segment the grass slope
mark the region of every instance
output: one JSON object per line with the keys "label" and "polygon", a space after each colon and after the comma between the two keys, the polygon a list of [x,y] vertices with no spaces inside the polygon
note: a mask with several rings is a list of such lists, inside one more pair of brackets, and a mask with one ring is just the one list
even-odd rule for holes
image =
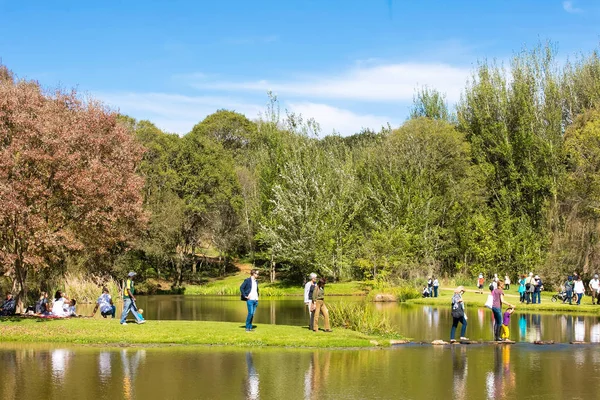
{"label": "grass slope", "polygon": [[346,329],[337,328],[331,333],[309,331],[306,327],[278,325],[260,325],[252,332],[246,332],[242,323],[202,321],[148,321],[143,326],[131,323],[126,326],[119,325],[119,319],[97,319],[79,318],[46,320],[34,318],[2,318],[0,322],[0,342],[44,342],[113,345],[141,345],[164,344],[197,345],[287,347],[335,348],[352,347],[373,347],[376,340],[380,346],[389,346],[389,340],[384,340],[379,337],[366,335]]}
{"label": "grass slope", "polygon": [[[213,280],[204,285],[186,285],[184,294],[189,295],[226,295],[239,296],[239,288],[243,281],[248,277],[248,273],[241,273],[220,279]],[[265,297],[288,296],[303,296],[303,287],[299,286],[289,286],[279,282],[270,283],[263,277],[260,281],[260,296]],[[339,283],[327,283],[326,289],[327,295],[366,295],[367,291],[363,282],[341,282]]]}

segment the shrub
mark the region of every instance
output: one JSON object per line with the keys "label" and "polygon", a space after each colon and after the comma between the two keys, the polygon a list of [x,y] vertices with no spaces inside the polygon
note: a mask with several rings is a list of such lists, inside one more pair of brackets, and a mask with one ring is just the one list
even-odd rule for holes
{"label": "shrub", "polygon": [[330,321],[333,327],[340,327],[370,335],[377,335],[394,338],[401,336],[393,328],[389,319],[386,315],[376,311],[373,307],[366,302],[350,303],[342,302],[328,305],[330,317]]}

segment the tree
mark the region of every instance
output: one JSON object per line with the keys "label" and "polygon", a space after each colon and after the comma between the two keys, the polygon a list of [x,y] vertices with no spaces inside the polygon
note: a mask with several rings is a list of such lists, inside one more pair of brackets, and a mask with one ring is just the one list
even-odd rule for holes
{"label": "tree", "polygon": [[416,92],[416,93],[413,97],[413,106],[410,112],[410,118],[413,119],[423,117],[450,122],[455,118],[449,113],[446,96],[435,89],[430,89],[427,87],[423,87]]}
{"label": "tree", "polygon": [[144,180],[135,173],[144,150],[119,122],[117,116],[95,101],[84,102],[73,92],[67,93],[58,91],[47,96],[36,82],[0,79],[0,260],[13,280],[20,301],[27,297],[27,276],[31,271],[54,265],[70,253],[105,252],[113,246],[130,242],[146,221],[140,192]]}

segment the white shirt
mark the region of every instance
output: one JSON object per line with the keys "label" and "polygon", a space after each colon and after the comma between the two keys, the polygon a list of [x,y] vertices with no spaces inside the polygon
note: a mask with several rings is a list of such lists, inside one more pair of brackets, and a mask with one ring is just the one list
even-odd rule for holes
{"label": "white shirt", "polygon": [[438,287],[439,286],[439,282],[437,278],[433,280],[433,285],[434,287]]}
{"label": "white shirt", "polygon": [[97,301],[101,313],[112,311],[112,307],[110,303],[111,299],[111,298],[110,294],[104,293],[97,299]]}
{"label": "white shirt", "polygon": [[584,293],[585,290],[584,285],[582,280],[577,280],[579,281],[575,281],[574,290],[575,293],[580,294]]}
{"label": "white shirt", "polygon": [[592,289],[598,291],[596,290],[600,289],[600,282],[599,280],[594,278],[595,279],[590,280],[590,283],[589,283]]}
{"label": "white shirt", "polygon": [[64,298],[61,297],[60,299],[54,301],[52,308],[52,314],[56,316],[62,317],[66,317],[68,315],[64,308],[65,308],[65,305]]}
{"label": "white shirt", "polygon": [[304,302],[305,304],[309,304],[312,303],[312,299],[309,298],[310,289],[313,284],[312,280],[305,284],[304,293]]}
{"label": "white shirt", "polygon": [[258,296],[257,283],[256,279],[253,277],[251,277],[251,290],[247,298],[249,300],[258,300]]}

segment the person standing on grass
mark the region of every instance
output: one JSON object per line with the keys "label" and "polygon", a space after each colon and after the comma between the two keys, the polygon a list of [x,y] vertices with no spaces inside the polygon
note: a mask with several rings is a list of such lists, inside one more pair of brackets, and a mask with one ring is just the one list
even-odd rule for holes
{"label": "person standing on grass", "polygon": [[593,278],[593,279],[590,280],[589,285],[592,297],[592,305],[597,304],[595,305],[600,305],[600,300],[599,296],[600,292],[600,282],[596,273]]}
{"label": "person standing on grass", "polygon": [[504,341],[501,337],[502,323],[503,325],[502,307],[504,303],[514,310],[515,306],[509,303],[504,301],[504,290],[503,292],[504,283],[501,281],[498,282],[498,287],[492,291],[492,296],[493,300],[492,305],[492,310],[494,318],[494,341]]}
{"label": "person standing on grass", "polygon": [[453,318],[453,322],[450,334],[450,342],[453,343],[455,342],[455,333],[459,322],[462,324],[461,329],[461,333],[460,340],[469,340],[466,336],[465,338],[467,323],[467,318],[465,313],[464,302],[462,296],[465,291],[464,286],[458,286],[455,290],[452,299],[452,309],[451,314]]}
{"label": "person standing on grass", "polygon": [[480,294],[483,294],[483,288],[485,280],[483,276],[484,275],[480,273],[478,278],[477,285]]}
{"label": "person standing on grass", "polygon": [[543,283],[541,279],[537,274],[534,279],[534,284],[533,303],[536,304],[540,304],[541,302],[541,292],[543,287]]}
{"label": "person standing on grass", "polygon": [[528,277],[527,277],[525,281],[526,295],[526,303],[529,304],[533,300],[534,284],[535,284],[532,271],[530,272]]}
{"label": "person standing on grass", "polygon": [[526,292],[525,281],[526,276],[523,274],[521,275],[521,279],[519,279],[519,286],[518,290],[520,298],[520,303],[524,303],[525,301],[525,296]]}
{"label": "person standing on grass", "polygon": [[318,333],[318,323],[320,314],[323,314],[325,326],[324,332],[332,332],[330,326],[329,315],[327,307],[324,302],[324,288],[326,281],[322,277],[318,282],[316,287],[313,292],[312,299],[313,303],[315,306],[313,331]]}
{"label": "person standing on grass", "polygon": [[582,299],[584,295],[585,289],[585,288],[584,284],[581,278],[582,277],[578,275],[574,285],[574,291],[577,296],[577,305],[580,305]]}
{"label": "person standing on grass", "polygon": [[252,324],[254,315],[258,304],[259,295],[258,280],[257,282],[258,274],[258,270],[252,268],[250,275],[250,277],[245,279],[240,287],[241,296],[241,300],[246,302],[248,312],[245,325],[246,332],[250,332],[254,329]]}
{"label": "person standing on grass", "polygon": [[305,285],[304,292],[304,302],[308,310],[309,314],[309,329],[313,331],[314,315],[314,308],[312,300],[312,294],[316,286],[317,276],[316,272],[309,275],[310,279]]}
{"label": "person standing on grass", "polygon": [[511,281],[508,275],[505,275],[505,290],[507,290],[507,292],[510,288]]}
{"label": "person standing on grass", "polygon": [[134,316],[136,320],[137,324],[141,324],[145,323],[145,320],[141,318],[137,311],[137,307],[135,305],[134,288],[134,284],[133,279],[137,274],[131,270],[128,275],[123,293],[124,306],[120,321],[121,325],[127,325],[126,319],[130,311],[131,311]]}
{"label": "person standing on grass", "polygon": [[434,276],[433,279],[433,297],[438,297],[439,283],[438,279]]}
{"label": "person standing on grass", "polygon": [[566,298],[563,300],[563,304],[568,300],[570,306],[572,304],[572,300],[574,284],[573,277],[569,275],[566,282],[565,282],[564,286],[566,294]]}
{"label": "person standing on grass", "polygon": [[433,277],[430,277],[427,282],[427,286],[429,295],[429,297],[433,297]]}

